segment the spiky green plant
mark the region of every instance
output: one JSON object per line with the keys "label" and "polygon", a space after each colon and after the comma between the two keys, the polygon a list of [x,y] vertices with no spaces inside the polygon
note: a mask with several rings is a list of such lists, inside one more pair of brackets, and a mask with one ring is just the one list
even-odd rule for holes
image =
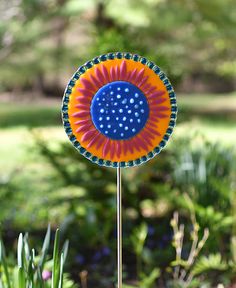
{"label": "spiky green plant", "polygon": [[78,287],[70,280],[69,280],[67,275],[63,273],[65,260],[67,256],[68,248],[68,239],[64,244],[62,250],[59,245],[60,239],[59,231],[57,228],[55,235],[53,254],[53,258],[51,259],[48,254],[50,244],[51,232],[50,225],[48,227],[43,245],[40,253],[37,255],[35,249],[30,248],[28,238],[28,234],[23,235],[22,233],[19,235],[17,249],[17,264],[14,266],[10,265],[6,255],[5,248],[2,240],[0,240],[0,288],[73,288]]}

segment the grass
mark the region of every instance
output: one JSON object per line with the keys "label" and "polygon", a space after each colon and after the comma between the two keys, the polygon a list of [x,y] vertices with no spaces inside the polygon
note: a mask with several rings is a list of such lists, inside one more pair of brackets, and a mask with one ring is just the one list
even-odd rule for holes
{"label": "grass", "polygon": [[219,112],[221,110],[225,111],[226,110],[232,110],[230,111],[236,110],[236,92],[232,93],[226,94],[203,94],[181,95],[177,95],[179,104],[183,107],[192,111],[200,111],[200,110],[208,112],[211,111]]}
{"label": "grass", "polygon": [[17,127],[12,127],[0,129],[0,140],[0,172],[5,172],[14,167],[14,168],[26,166],[35,161],[34,141],[33,140],[32,133],[38,134],[46,140],[51,141],[51,145],[56,146],[59,140],[66,141],[67,137],[62,127],[58,126],[52,126],[37,128],[32,129],[24,126],[15,126]]}
{"label": "grass", "polygon": [[[196,116],[204,120],[222,122],[234,122],[236,119],[236,93],[232,93],[228,94],[207,94],[177,95],[178,99],[179,114],[178,115],[179,122],[187,121],[191,120],[192,116]],[[61,100],[54,101],[40,102],[21,103],[19,102],[1,103],[0,108],[0,129],[12,127],[23,126],[31,128],[35,127],[60,126],[61,124],[61,116],[60,114]]]}
{"label": "grass", "polygon": [[188,122],[197,119],[204,121],[204,124],[209,126],[213,123],[221,126],[226,124],[232,126],[235,124],[236,118],[236,93],[232,93],[228,94],[207,94],[179,95],[178,99],[178,103],[179,111],[178,118],[180,122]]}
{"label": "grass", "polygon": [[40,127],[45,126],[60,125],[61,121],[60,106],[60,101],[49,104],[45,105],[42,103],[26,103],[20,104],[22,103],[1,103],[0,108],[0,128],[5,128],[21,126],[32,127]]}
{"label": "grass", "polygon": [[[50,145],[55,145],[60,141],[67,141],[67,137],[62,126],[60,116],[60,99],[59,101],[32,103],[2,103],[0,107],[0,173],[11,170],[31,164],[35,159],[33,153],[33,142],[31,132],[39,134],[45,139],[50,141]],[[178,95],[178,101],[179,111],[177,125],[175,130],[174,137],[187,136],[199,133],[205,137],[212,141],[220,141],[226,145],[233,145],[236,140],[236,92],[228,95],[213,95],[209,94],[201,95]]]}

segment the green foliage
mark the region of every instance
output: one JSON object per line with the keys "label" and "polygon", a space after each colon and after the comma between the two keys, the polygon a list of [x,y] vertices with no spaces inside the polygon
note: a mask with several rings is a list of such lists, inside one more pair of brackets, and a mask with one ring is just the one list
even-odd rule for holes
{"label": "green foliage", "polygon": [[[148,228],[146,224],[147,223],[142,223],[139,227],[135,228],[132,234],[130,239],[132,243],[134,252],[135,252],[137,264],[137,274],[139,278],[142,271],[142,255],[144,247],[145,242],[148,234]],[[153,277],[149,278],[152,279],[153,279]],[[155,281],[155,276],[154,278]],[[153,274],[155,275],[155,273]],[[148,283],[148,280],[147,281]]]}
{"label": "green foliage", "polygon": [[[170,266],[167,270],[172,273],[172,279],[168,281],[168,287],[183,287],[187,288],[194,287],[198,287],[199,283],[204,282],[203,273],[204,273],[215,268],[221,261],[218,256],[212,255],[207,258],[199,257],[200,252],[203,248],[209,235],[208,229],[204,230],[203,238],[199,239],[199,234],[200,228],[193,213],[191,216],[192,222],[191,241],[191,246],[187,257],[183,258],[184,244],[184,238],[186,238],[186,234],[184,230],[184,224],[179,224],[179,215],[176,211],[170,223],[173,230],[173,239],[172,244],[176,253],[176,259],[170,263]],[[143,223],[140,227],[136,228],[131,237],[137,257],[138,259],[144,252],[144,246],[147,236],[147,228]],[[139,268],[138,272],[141,280],[138,282],[138,287],[142,287],[149,288],[156,287],[156,281],[161,275],[160,269],[154,268],[150,274],[146,275],[142,272],[142,268],[138,267]],[[225,270],[227,266],[225,263],[221,263],[218,270]],[[137,286],[124,285],[127,288],[133,288]]]}
{"label": "green foliage", "polygon": [[[208,143],[198,136],[192,139],[182,140],[175,139],[172,145],[157,158],[142,166],[125,171],[123,178],[123,188],[125,192],[123,196],[124,238],[124,274],[127,280],[131,277],[135,278],[138,282],[155,287],[157,279],[163,279],[165,273],[161,272],[158,277],[155,269],[166,270],[173,259],[174,252],[170,245],[173,236],[169,226],[169,220],[174,209],[178,209],[185,222],[186,235],[184,249],[184,257],[171,264],[190,270],[186,253],[191,249],[192,239],[196,239],[197,225],[190,226],[187,221],[189,213],[196,215],[196,221],[202,229],[199,233],[198,239],[202,239],[204,227],[209,227],[210,235],[205,245],[208,255],[219,253],[218,247],[222,247],[220,252],[224,260],[228,263],[232,260],[228,238],[232,239],[231,244],[233,253],[234,219],[234,190],[235,176],[234,163],[235,155],[233,149]],[[113,281],[116,240],[114,233],[116,203],[115,170],[103,168],[92,164],[83,157],[78,154],[70,144],[44,140],[38,129],[33,131],[34,143],[30,148],[34,147],[34,160],[38,165],[43,164],[36,174],[30,174],[20,182],[15,182],[16,177],[20,178],[23,172],[19,170],[9,178],[7,185],[2,185],[1,204],[6,203],[8,208],[10,201],[13,212],[17,207],[17,215],[7,213],[7,219],[11,221],[11,229],[25,225],[37,230],[38,225],[44,227],[50,218],[57,225],[62,222],[61,231],[70,235],[71,249],[70,268],[78,271],[89,270],[89,279],[99,287],[109,287]],[[229,264],[227,270],[221,271],[228,279],[232,278],[234,266]],[[101,272],[106,276],[106,283],[100,278]],[[60,256],[56,255],[57,263],[61,263]],[[220,282],[221,278],[216,275],[214,279]],[[199,287],[192,282],[190,287]],[[220,186],[219,178],[225,184]],[[200,162],[205,163],[201,171],[201,167]],[[20,207],[22,201],[28,203]],[[8,225],[3,222],[3,230]],[[29,171],[34,167],[25,167]],[[57,284],[60,277],[57,273]],[[210,203],[208,197],[212,197]],[[34,221],[30,222],[31,217]],[[129,265],[130,261],[134,264]]]}
{"label": "green foliage", "polygon": [[135,228],[131,236],[131,241],[133,245],[134,250],[137,256],[140,256],[143,250],[144,244],[147,236],[148,230],[146,223],[142,223],[140,226]]}
{"label": "green foliage", "polygon": [[123,287],[126,288],[133,288],[137,287],[150,288],[155,287],[156,280],[157,280],[160,275],[160,270],[158,268],[154,268],[152,272],[148,275],[146,275],[142,274],[142,279],[139,281],[138,286],[125,285],[124,283]]}
{"label": "green foliage", "polygon": [[[189,220],[189,215],[194,214],[199,225],[198,238],[202,239],[205,227],[209,227],[210,235],[201,254],[207,257],[220,253],[222,262],[227,264],[227,268],[221,271],[212,269],[204,270],[191,281],[189,287],[200,287],[204,284],[214,288],[219,282],[229,286],[235,274],[235,182],[235,151],[230,147],[231,137],[217,144],[210,143],[198,134],[187,139],[178,136],[182,133],[186,134],[186,127],[196,126],[216,134],[220,124],[222,135],[226,135],[228,125],[233,126],[233,122],[222,123],[219,118],[217,122],[208,115],[209,127],[208,122],[192,120],[189,124],[183,123],[168,147],[160,156],[155,158],[146,165],[123,171],[123,226],[124,282],[141,287],[162,287],[162,283],[167,287],[184,287],[182,282],[176,280],[173,285],[172,273],[173,265],[180,266],[180,270],[187,269],[189,275],[190,270],[186,264],[196,230]],[[1,131],[1,145],[3,149],[1,155],[0,199],[1,205],[0,213],[1,229],[6,237],[7,250],[17,233],[25,227],[31,232],[33,242],[38,243],[49,220],[55,228],[62,222],[60,229],[63,234],[69,235],[71,246],[68,264],[70,272],[77,278],[80,273],[82,287],[111,287],[115,280],[116,245],[115,230],[116,200],[115,170],[103,168],[92,164],[83,157],[67,142],[60,142],[62,130],[51,127],[27,131],[25,128],[13,128],[16,124],[24,124],[30,120],[32,126],[47,124],[54,112],[41,110],[41,106],[32,107],[31,115],[27,115],[30,108],[25,109],[26,105],[22,103],[19,107],[3,105],[0,110],[4,121],[13,127]],[[171,243],[173,236],[169,223],[174,210],[178,210],[184,226],[185,234],[181,260],[176,261]],[[190,120],[193,109],[198,116],[203,105],[195,106],[197,97],[181,100]],[[215,97],[213,102],[209,96],[204,105],[222,107],[225,97]],[[53,270],[52,262],[47,257],[44,264],[49,271]],[[8,266],[13,267],[12,255],[8,255],[7,262]],[[24,280],[17,267],[16,278]],[[62,283],[57,271],[56,282]],[[57,255],[57,263],[62,263],[61,258]],[[10,114],[16,114],[16,121]],[[1,282],[7,283],[6,277]],[[12,272],[10,268],[9,273],[11,279]],[[234,103],[234,95],[230,102]],[[1,271],[5,271],[3,265]]]}
{"label": "green foliage", "polygon": [[203,145],[197,145],[191,149],[185,149],[185,147],[191,147],[193,142],[189,139],[185,139],[183,143],[179,143],[179,146],[182,151],[178,151],[176,155],[175,170],[175,174],[176,184],[184,190],[191,194],[199,204],[212,205],[217,208],[224,203],[226,209],[228,207],[230,198],[229,199],[230,184],[233,178],[234,164],[230,159],[235,156],[232,148],[224,148],[219,143],[213,144],[209,142],[203,142]]}
{"label": "green foliage", "polygon": [[[5,276],[7,287],[7,288],[11,288],[11,284],[8,268],[8,266],[6,261],[6,257],[5,250],[2,240],[1,239],[0,246],[0,262],[3,268],[3,272]],[[3,287],[3,283],[1,278],[1,284]]]}
{"label": "green foliage", "polygon": [[118,50],[131,51],[145,55],[158,63],[168,74],[173,82],[178,82],[185,77],[197,76],[203,82],[219,75],[222,80],[235,77],[235,44],[236,40],[234,30],[235,24],[235,6],[233,0],[217,1],[213,0],[207,1],[198,0],[191,3],[187,0],[176,1],[124,0],[99,1],[91,0],[85,2],[72,0],[30,1],[26,0],[20,1],[9,0],[3,2],[0,8],[1,17],[0,30],[1,89],[15,90],[28,88],[48,94],[59,95],[62,91],[61,76],[65,76],[67,70],[71,69],[71,73],[80,64],[93,55]]}
{"label": "green foliage", "polygon": [[68,241],[66,241],[61,251],[59,247],[59,230],[57,229],[54,242],[53,260],[48,259],[48,254],[50,242],[50,238],[51,230],[49,225],[48,227],[41,252],[38,256],[35,249],[31,249],[29,244],[28,233],[23,236],[22,232],[19,236],[17,248],[17,265],[13,267],[6,255],[3,241],[0,242],[0,265],[1,271],[0,278],[1,288],[33,288],[31,287],[40,288],[70,288],[77,287],[72,281],[68,279],[68,275],[65,275],[63,271],[65,259],[66,259],[68,251]]}
{"label": "green foliage", "polygon": [[[234,213],[231,212],[234,205],[234,196],[235,192],[233,187],[236,180],[235,167],[235,161],[231,160],[235,158],[235,151],[231,148],[225,148],[219,144],[213,144],[209,142],[200,142],[196,136],[196,144],[188,139],[178,146],[178,152],[173,160],[174,167],[175,185],[182,191],[186,192],[176,199],[177,205],[194,212],[200,225],[204,227],[209,227],[210,231],[210,237],[207,246],[213,254],[219,245],[224,246],[225,242],[222,236],[224,232],[225,237],[229,237],[234,224]],[[183,147],[192,147],[190,150]],[[187,193],[190,197],[185,197]]]}
{"label": "green foliage", "polygon": [[150,288],[155,287],[156,280],[159,278],[160,274],[160,270],[158,268],[154,268],[150,274],[146,276],[147,275],[142,275],[142,278],[139,285],[140,285],[140,287],[146,288]]}
{"label": "green foliage", "polygon": [[211,254],[207,257],[208,256],[202,256],[197,260],[195,265],[192,271],[193,275],[198,275],[204,272],[204,273],[209,271],[210,270],[215,270],[222,271],[227,270],[228,266],[226,262],[223,259],[222,261],[222,256],[218,253],[216,254]]}
{"label": "green foliage", "polygon": [[[192,79],[208,83],[218,92],[219,86],[229,90],[226,80],[235,78],[235,0],[190,1],[186,0],[171,1],[165,0],[123,0],[97,1],[57,0],[23,1],[7,0],[0,3],[0,73],[1,91],[11,90],[14,98],[22,98],[20,90],[27,90],[28,97],[33,100],[40,94],[62,96],[64,85],[62,79],[67,79],[79,65],[96,55],[117,50],[139,53],[157,62],[175,84]],[[159,287],[185,287],[187,276],[192,274],[196,275],[188,287],[215,287],[219,283],[226,283],[227,287],[234,285],[236,255],[235,224],[236,199],[235,194],[235,151],[222,145],[209,143],[197,135],[188,139],[173,139],[173,143],[162,154],[145,165],[124,172],[124,214],[124,279],[144,288]],[[24,131],[23,145],[27,151],[23,157],[18,157],[22,150],[15,131],[13,137],[8,134],[1,135],[1,142],[10,147],[1,151],[0,200],[1,204],[0,215],[1,229],[8,240],[4,243],[9,246],[18,231],[25,228],[32,230],[33,241],[38,242],[49,220],[54,227],[61,223],[61,231],[70,235],[72,247],[69,262],[71,272],[78,277],[79,271],[89,271],[89,287],[111,287],[114,280],[116,249],[114,232],[115,220],[115,173],[110,169],[101,168],[91,164],[77,153],[69,144],[58,142],[52,130],[47,129],[47,142],[40,134],[40,130],[34,130],[33,137]],[[0,245],[0,287],[9,288],[25,286],[36,281],[40,283],[37,287],[76,287],[62,271],[68,244],[59,252],[58,237],[56,232],[53,260],[48,257],[50,233],[48,231],[40,255],[30,248],[26,234],[19,237],[18,254],[18,265],[13,264],[11,253],[7,256],[1,240]],[[227,94],[219,99],[197,95],[196,97],[188,97],[187,104],[180,101],[180,120],[190,121],[182,132],[185,136],[194,127],[199,127],[211,135],[220,132],[222,142],[233,143],[233,129],[235,120],[234,97],[228,98],[229,104],[225,106]],[[60,122],[59,107],[19,104],[0,103],[0,124],[2,128],[20,126],[34,127],[56,125]],[[205,245],[204,253],[193,265],[189,265],[188,254],[197,238],[202,240],[204,227],[209,227],[210,235]],[[168,223],[174,210],[179,210],[185,230],[173,236]],[[181,255],[170,264],[175,256],[170,244],[173,239],[176,249],[184,233],[185,239]],[[171,269],[177,268],[186,272],[185,283],[180,279],[173,280]],[[41,268],[53,272],[53,280],[43,281]],[[81,286],[87,288],[87,273],[81,273]],[[189,214],[197,215],[194,224],[189,224]],[[12,170],[7,167],[10,161],[15,163]],[[193,86],[187,88],[192,92]],[[216,123],[220,129],[215,129]]]}

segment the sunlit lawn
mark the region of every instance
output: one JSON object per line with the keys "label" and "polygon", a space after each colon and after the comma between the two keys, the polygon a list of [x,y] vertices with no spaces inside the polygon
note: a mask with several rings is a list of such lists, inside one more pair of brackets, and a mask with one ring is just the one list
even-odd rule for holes
{"label": "sunlit lawn", "polygon": [[183,95],[177,95],[179,105],[185,108],[187,108],[193,111],[199,110],[208,111],[218,111],[223,110],[221,111],[231,110],[231,111],[236,109],[236,92],[232,93],[226,94],[205,94]]}
{"label": "sunlit lawn", "polygon": [[[33,140],[32,133],[39,135],[50,142],[50,145],[56,145],[60,141],[66,141],[67,139],[61,124],[60,111],[60,101],[53,101],[52,103],[44,105],[42,101],[38,104],[5,103],[0,105],[0,172],[8,171],[19,165],[27,165],[36,159],[33,153]],[[198,133],[211,141],[220,141],[225,145],[234,145],[236,138],[236,93],[228,95],[193,95],[195,96],[179,95],[178,100],[179,112],[177,126],[173,138],[173,142],[176,137],[189,136]]]}

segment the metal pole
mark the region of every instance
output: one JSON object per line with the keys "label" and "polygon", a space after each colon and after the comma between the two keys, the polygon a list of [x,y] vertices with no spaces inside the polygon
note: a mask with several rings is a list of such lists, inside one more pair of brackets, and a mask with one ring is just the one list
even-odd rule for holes
{"label": "metal pole", "polygon": [[117,288],[122,288],[122,198],[121,179],[121,168],[119,165],[117,168],[117,264],[118,280],[118,284]]}

